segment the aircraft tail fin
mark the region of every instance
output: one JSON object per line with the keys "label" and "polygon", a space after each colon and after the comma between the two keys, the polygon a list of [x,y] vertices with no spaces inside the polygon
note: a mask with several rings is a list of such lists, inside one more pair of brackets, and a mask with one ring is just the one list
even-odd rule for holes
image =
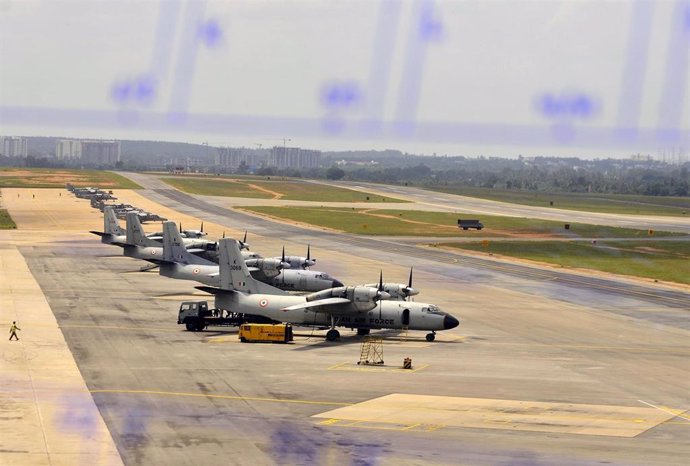
{"label": "aircraft tail fin", "polygon": [[220,288],[228,290],[234,290],[252,294],[258,293],[263,294],[283,295],[288,294],[279,289],[261,282],[253,278],[250,273],[241,254],[238,241],[233,239],[226,238],[219,241],[219,250]]}
{"label": "aircraft tail fin", "polygon": [[126,215],[126,241],[128,244],[145,247],[161,247],[161,243],[160,243],[145,236],[140,220],[136,212],[128,212]]}
{"label": "aircraft tail fin", "polygon": [[163,223],[163,260],[170,262],[176,262],[188,264],[207,265],[216,265],[213,262],[206,260],[188,252],[184,245],[183,240],[174,221],[167,221]]}
{"label": "aircraft tail fin", "polygon": [[112,207],[106,206],[103,211],[104,215],[104,233],[107,234],[117,236],[122,236],[126,234],[125,230],[120,226],[118,220],[114,211]]}

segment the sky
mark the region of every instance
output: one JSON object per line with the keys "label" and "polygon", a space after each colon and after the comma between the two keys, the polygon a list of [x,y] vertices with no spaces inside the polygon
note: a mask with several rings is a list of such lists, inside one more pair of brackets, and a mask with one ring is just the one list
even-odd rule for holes
{"label": "sky", "polygon": [[633,2],[629,1],[329,1],[73,0],[0,0],[0,135],[47,135],[96,138],[163,140],[263,148],[283,144],[327,150],[394,149],[415,153],[477,156],[549,155],[595,157],[688,152],[690,137],[688,59],[690,51],[690,1]]}

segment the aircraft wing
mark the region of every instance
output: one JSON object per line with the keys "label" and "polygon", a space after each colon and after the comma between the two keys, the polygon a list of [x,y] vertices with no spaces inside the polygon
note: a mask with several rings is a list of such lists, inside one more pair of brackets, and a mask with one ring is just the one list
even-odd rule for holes
{"label": "aircraft wing", "polygon": [[298,304],[281,309],[283,311],[289,311],[296,310],[313,308],[317,307],[333,305],[342,304],[348,304],[352,302],[349,299],[337,297],[330,298],[322,299]]}

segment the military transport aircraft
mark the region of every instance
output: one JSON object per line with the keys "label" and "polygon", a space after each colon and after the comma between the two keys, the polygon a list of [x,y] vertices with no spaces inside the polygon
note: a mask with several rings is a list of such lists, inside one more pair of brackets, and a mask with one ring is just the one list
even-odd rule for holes
{"label": "military transport aircraft", "polygon": [[[183,246],[181,237],[174,222],[164,222],[163,227],[163,253],[161,257],[162,261],[157,261],[160,275],[172,278],[191,280],[218,287],[220,278],[218,264],[192,254]],[[270,283],[283,290],[313,292],[343,285],[341,282],[322,272],[301,270],[289,270],[290,266],[283,258],[245,258],[243,250],[240,254],[253,277],[261,282]]]}
{"label": "military transport aircraft", "polygon": [[383,290],[382,276],[378,288],[366,286],[347,286],[337,287],[301,296],[289,295],[283,291],[254,279],[251,275],[241,255],[237,241],[230,239],[221,239],[219,243],[220,255],[220,287],[196,286],[201,290],[215,295],[215,306],[220,309],[240,313],[263,316],[279,322],[288,322],[296,325],[317,327],[330,326],[326,336],[327,341],[337,340],[340,334],[336,326],[356,328],[359,335],[367,335],[371,329],[402,329],[431,331],[426,336],[427,341],[434,341],[436,331],[451,329],[459,325],[459,320],[442,310],[437,305],[398,300],[387,300],[391,296]]}

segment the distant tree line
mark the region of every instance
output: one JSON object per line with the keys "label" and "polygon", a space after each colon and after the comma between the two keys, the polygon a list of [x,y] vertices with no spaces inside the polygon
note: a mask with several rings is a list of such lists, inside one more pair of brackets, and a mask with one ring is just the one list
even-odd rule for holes
{"label": "distant tree line", "polygon": [[662,196],[690,196],[690,163],[671,165],[659,162],[641,162],[612,159],[600,161],[586,161],[578,159],[538,158],[528,160],[488,158],[447,160],[445,166],[432,168],[424,161],[412,166],[386,166],[382,164],[371,166],[343,165],[346,179],[350,180],[438,187],[462,187],[555,192],[631,194]]}

